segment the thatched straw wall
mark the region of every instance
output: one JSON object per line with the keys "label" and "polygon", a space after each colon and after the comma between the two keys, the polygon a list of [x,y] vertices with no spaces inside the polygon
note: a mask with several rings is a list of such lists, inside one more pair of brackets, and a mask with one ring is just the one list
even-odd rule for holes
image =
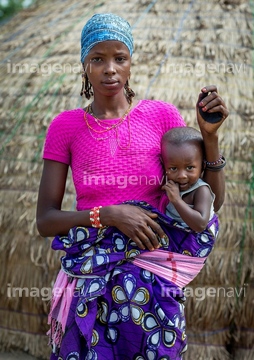
{"label": "thatched straw wall", "polygon": [[[105,1],[100,4],[92,0],[80,1],[56,1],[52,2],[46,1],[39,6],[21,12],[1,28],[1,76],[0,118],[1,134],[1,243],[0,341],[2,349],[17,348],[46,359],[49,353],[45,333],[47,329],[46,316],[48,309],[47,293],[50,289],[59,266],[59,254],[50,250],[51,239],[42,239],[36,230],[35,211],[37,194],[42,165],[41,154],[46,129],[52,118],[62,110],[86,105],[85,99],[80,100],[79,47],[80,31],[85,21],[95,12],[114,12],[128,19],[133,27],[135,46],[131,83],[139,99],[144,97],[166,100],[178,106],[189,125],[195,126],[195,102],[201,87],[207,84],[216,83],[231,112],[220,132],[221,149],[228,162],[226,169],[227,191],[225,203],[220,212],[221,231],[215,248],[202,272],[188,289],[187,304],[187,333],[189,337],[189,351],[184,359],[234,359],[245,360],[254,358],[254,316],[253,307],[254,285],[253,254],[253,131],[254,106],[253,97],[252,21],[251,2],[243,0],[180,1],[154,0]],[[75,208],[75,198],[73,188],[69,180],[63,207],[69,209]],[[19,297],[14,287],[24,288],[23,296]],[[40,294],[36,294],[36,288],[40,288]]]}

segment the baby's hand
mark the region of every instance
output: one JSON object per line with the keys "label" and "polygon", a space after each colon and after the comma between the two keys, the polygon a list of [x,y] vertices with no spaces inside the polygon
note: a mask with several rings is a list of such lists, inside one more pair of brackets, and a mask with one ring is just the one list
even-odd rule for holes
{"label": "baby's hand", "polygon": [[166,191],[166,193],[169,199],[172,203],[176,202],[180,197],[179,185],[172,180],[168,180],[166,184],[162,187],[162,190]]}

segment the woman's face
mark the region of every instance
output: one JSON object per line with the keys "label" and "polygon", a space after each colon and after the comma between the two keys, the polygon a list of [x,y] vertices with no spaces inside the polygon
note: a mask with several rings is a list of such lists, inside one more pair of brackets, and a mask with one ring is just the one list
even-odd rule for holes
{"label": "woman's face", "polygon": [[120,92],[123,88],[130,75],[131,57],[128,48],[122,42],[109,40],[102,42],[94,46],[90,51],[85,60],[84,65],[88,78],[93,87],[94,95],[99,94],[106,96],[113,96]]}

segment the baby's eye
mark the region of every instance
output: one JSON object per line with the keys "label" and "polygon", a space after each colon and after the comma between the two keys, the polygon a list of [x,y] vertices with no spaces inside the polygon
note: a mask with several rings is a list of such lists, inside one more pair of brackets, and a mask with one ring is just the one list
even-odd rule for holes
{"label": "baby's eye", "polygon": [[195,167],[191,165],[189,166],[187,166],[187,170],[191,170]]}
{"label": "baby's eye", "polygon": [[178,169],[176,167],[172,167],[168,169],[171,171],[176,171]]}

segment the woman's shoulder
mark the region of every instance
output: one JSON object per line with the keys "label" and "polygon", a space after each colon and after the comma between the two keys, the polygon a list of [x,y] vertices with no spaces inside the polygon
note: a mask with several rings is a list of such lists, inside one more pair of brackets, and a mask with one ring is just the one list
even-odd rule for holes
{"label": "woman's shoulder", "polygon": [[84,110],[81,108],[75,108],[77,109],[66,110],[61,112],[56,116],[53,119],[50,123],[48,127],[48,133],[59,134],[65,134],[65,136],[71,135],[77,132],[77,131],[80,127],[84,126]]}
{"label": "woman's shoulder", "polygon": [[175,106],[171,103],[162,100],[146,99],[142,99],[144,100],[140,100],[140,102],[138,104],[139,107],[144,107],[154,109],[154,108],[156,109],[160,108],[160,109],[164,108],[166,109],[173,108],[177,109],[176,106]]}
{"label": "woman's shoulder", "polygon": [[58,114],[51,122],[48,128],[45,140],[44,149],[44,159],[54,160],[62,162],[70,165],[70,147],[74,140],[76,135],[80,133],[80,129],[84,123],[83,117],[84,115],[84,110],[80,109],[75,109],[71,110],[66,110]]}
{"label": "woman's shoulder", "polygon": [[47,138],[55,138],[53,139],[59,138],[72,139],[73,137],[84,124],[84,110],[80,108],[76,108],[78,109],[67,110],[63,111],[53,118],[53,119],[50,123],[47,130]]}
{"label": "woman's shoulder", "polygon": [[83,123],[84,111],[82,108],[75,108],[77,109],[64,110],[54,117],[51,123],[58,124],[62,125],[62,126],[66,125],[70,123],[73,125],[81,122],[79,121],[82,121]]}
{"label": "woman's shoulder", "polygon": [[168,125],[166,130],[172,127],[179,126],[185,126],[185,123],[179,111],[176,106],[171,103],[161,100],[153,100],[145,99],[140,101],[138,105],[139,110],[145,113],[150,118],[155,120],[158,125],[158,121],[162,121],[161,122]]}
{"label": "woman's shoulder", "polygon": [[179,110],[177,108],[174,104],[161,100],[157,100],[143,99],[145,100],[141,100],[139,105],[139,109],[144,111],[148,111],[151,113],[160,114],[163,116],[177,116],[177,118],[180,114]]}

